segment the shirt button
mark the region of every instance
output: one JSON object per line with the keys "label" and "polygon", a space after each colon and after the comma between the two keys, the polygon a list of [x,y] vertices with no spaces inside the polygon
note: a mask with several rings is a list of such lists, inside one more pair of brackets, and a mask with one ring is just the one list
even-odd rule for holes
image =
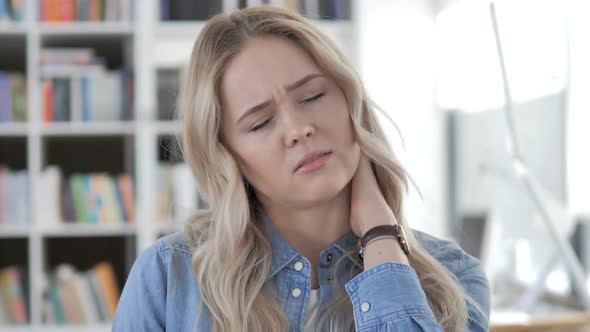
{"label": "shirt button", "polygon": [[301,271],[303,268],[303,263],[301,261],[297,261],[294,265],[295,270],[297,271]]}
{"label": "shirt button", "polygon": [[297,288],[294,288],[291,293],[293,297],[298,298],[301,294],[301,289]]}
{"label": "shirt button", "polygon": [[327,253],[326,259],[329,263],[332,259],[332,255],[330,252],[328,255]]}
{"label": "shirt button", "polygon": [[371,306],[370,304],[371,303],[365,302],[361,304],[361,311],[363,312],[367,312],[369,311]]}

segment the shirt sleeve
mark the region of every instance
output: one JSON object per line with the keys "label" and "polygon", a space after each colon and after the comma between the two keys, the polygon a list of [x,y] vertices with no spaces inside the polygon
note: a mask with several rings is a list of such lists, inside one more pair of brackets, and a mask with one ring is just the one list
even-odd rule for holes
{"label": "shirt sleeve", "polygon": [[465,290],[467,295],[471,297],[472,301],[467,301],[468,315],[468,332],[482,332],[489,331],[489,320],[491,308],[491,295],[489,283],[482,268],[479,260],[469,255],[463,254],[461,260],[461,272],[457,274],[457,278]]}
{"label": "shirt sleeve", "polygon": [[[377,331],[381,332],[398,331],[421,332],[444,332],[443,328],[436,320],[433,313],[428,304],[426,295],[423,290],[416,272],[413,267],[401,263],[385,262],[363,272],[348,282],[345,286],[352,303],[355,323],[355,330],[359,332]],[[489,289],[485,278],[481,279],[482,274],[477,261],[469,261],[466,269],[459,276],[460,283],[467,282],[463,286],[466,290],[467,294],[480,304],[481,312],[468,302],[469,322],[467,332],[481,332],[488,331],[487,319],[485,315],[486,309],[489,318]],[[487,294],[487,300],[478,301]],[[391,298],[402,299],[402,301],[392,301]]]}
{"label": "shirt sleeve", "polygon": [[135,331],[165,331],[166,295],[167,285],[166,266],[160,245],[157,243],[150,247],[141,255],[137,258],[132,267],[127,279],[120,298],[118,304],[112,328],[112,332]]}
{"label": "shirt sleeve", "polygon": [[[423,332],[437,331],[444,332],[443,328],[437,323],[427,301],[426,295],[421,287],[417,274],[411,266],[399,263],[385,262],[361,273],[345,284],[345,288],[352,302],[355,324],[355,330],[359,332],[380,331],[408,331]],[[391,299],[403,299],[403,301],[392,301]]]}

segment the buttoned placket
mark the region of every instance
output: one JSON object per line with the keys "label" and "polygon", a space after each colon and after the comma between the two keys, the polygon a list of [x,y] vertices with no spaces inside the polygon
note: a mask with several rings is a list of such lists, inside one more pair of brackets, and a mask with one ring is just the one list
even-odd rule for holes
{"label": "buttoned placket", "polygon": [[[304,317],[307,304],[308,303],[311,289],[311,266],[307,259],[303,257],[296,257],[288,269],[295,273],[290,274],[292,281],[292,286],[288,293],[290,298],[287,302],[287,310],[295,310],[300,313],[300,317]],[[331,268],[336,259],[335,248],[329,248],[322,252],[320,256],[320,262],[318,271],[318,275],[320,286],[320,302],[327,292],[329,287],[328,284],[334,280],[333,272]],[[299,322],[301,326],[305,323],[304,319]],[[305,285],[304,289],[301,285]]]}
{"label": "buttoned placket", "polygon": [[296,326],[294,331],[300,331],[303,325],[301,318],[304,312],[307,301],[309,301],[309,291],[311,284],[311,266],[309,262],[305,257],[297,256],[289,265],[284,268],[288,271],[284,274],[290,280],[286,283],[289,287],[287,294],[288,298],[285,304],[285,309],[289,314],[289,318],[291,322],[292,326]]}
{"label": "buttoned placket", "polygon": [[[298,260],[294,263],[293,267],[295,271],[300,272],[303,270],[304,266],[304,265],[303,261],[299,260]],[[300,288],[296,287],[291,290],[291,296],[293,296],[295,298],[299,298],[302,293],[302,291]]]}
{"label": "buttoned placket", "polygon": [[329,248],[324,251],[320,256],[320,262],[319,266],[318,275],[320,282],[320,286],[327,283],[331,283],[334,279],[333,273],[334,273],[331,269],[333,265],[334,261],[334,248]]}

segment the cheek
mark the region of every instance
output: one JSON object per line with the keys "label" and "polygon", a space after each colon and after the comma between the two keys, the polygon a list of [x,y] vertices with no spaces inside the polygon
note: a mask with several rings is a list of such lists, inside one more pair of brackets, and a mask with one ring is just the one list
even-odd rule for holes
{"label": "cheek", "polygon": [[341,139],[346,138],[346,142],[350,142],[351,137],[355,136],[353,134],[352,121],[349,114],[347,101],[343,94],[340,90],[331,97],[330,104],[330,110],[329,114],[326,114],[331,128],[336,129],[340,135]]}
{"label": "cheek", "polygon": [[340,101],[335,109],[329,117],[328,122],[329,129],[338,140],[341,144],[350,145],[356,141],[354,133],[353,125],[352,120],[349,113],[347,109],[348,106],[345,101]]}
{"label": "cheek", "polygon": [[244,141],[242,146],[240,146],[239,159],[239,164],[242,174],[254,185],[266,182],[268,178],[272,178],[273,172],[277,172],[278,167],[276,167],[278,161],[273,160],[273,155],[278,155],[271,152],[267,145],[251,142],[246,142]]}
{"label": "cheek", "polygon": [[355,136],[352,120],[348,112],[339,112],[338,121],[333,121],[332,132],[340,150],[343,151],[344,165],[348,171],[354,173],[356,170],[360,157],[360,147],[356,139],[356,134]]}

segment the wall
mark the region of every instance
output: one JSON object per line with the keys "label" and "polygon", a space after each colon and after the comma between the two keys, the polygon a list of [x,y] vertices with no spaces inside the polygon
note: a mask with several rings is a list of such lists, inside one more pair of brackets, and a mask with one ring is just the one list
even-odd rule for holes
{"label": "wall", "polygon": [[443,127],[444,114],[437,110],[434,101],[433,49],[435,5],[432,1],[420,0],[365,0],[356,2],[358,17],[359,59],[361,74],[370,96],[391,116],[401,132],[401,139],[393,126],[384,121],[388,137],[396,154],[413,178],[423,196],[423,201],[411,185],[405,205],[406,217],[411,227],[427,231],[432,234],[443,236],[447,234],[445,168],[446,149]]}

